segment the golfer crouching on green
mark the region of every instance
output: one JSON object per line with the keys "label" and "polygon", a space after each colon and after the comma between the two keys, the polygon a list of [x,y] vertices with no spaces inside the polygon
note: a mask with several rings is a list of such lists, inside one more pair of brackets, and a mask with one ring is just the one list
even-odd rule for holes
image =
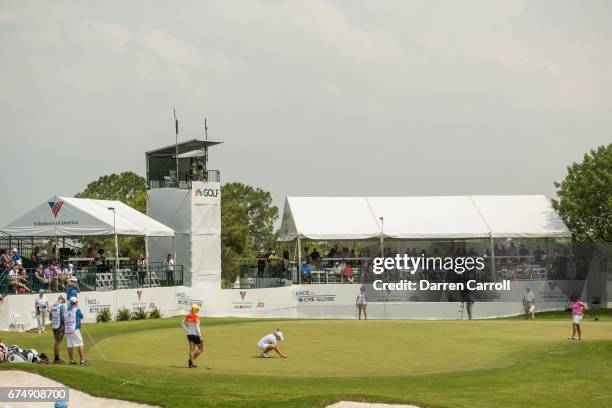
{"label": "golfer crouching on green", "polygon": [[263,358],[271,358],[267,353],[273,350],[282,358],[287,358],[287,355],[284,355],[279,349],[277,342],[284,339],[283,333],[277,328],[277,332],[272,333],[265,336],[257,342],[257,346],[261,351],[260,356]]}

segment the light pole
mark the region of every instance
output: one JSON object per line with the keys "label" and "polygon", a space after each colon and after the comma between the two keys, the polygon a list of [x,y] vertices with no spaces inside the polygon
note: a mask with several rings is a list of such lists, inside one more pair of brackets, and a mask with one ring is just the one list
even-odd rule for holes
{"label": "light pole", "polygon": [[381,236],[380,241],[381,257],[384,257],[384,217],[379,217],[379,218],[381,222]]}
{"label": "light pole", "polygon": [[108,211],[109,210],[113,212],[113,232],[115,243],[115,269],[118,270],[119,266],[119,253],[118,240],[118,236],[116,232],[116,212],[114,207],[108,207]]}

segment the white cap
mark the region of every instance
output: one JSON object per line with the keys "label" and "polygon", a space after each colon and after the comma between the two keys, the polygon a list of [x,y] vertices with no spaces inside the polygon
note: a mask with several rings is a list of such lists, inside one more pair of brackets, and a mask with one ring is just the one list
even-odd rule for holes
{"label": "white cap", "polygon": [[77,303],[78,301],[78,299],[77,298],[73,296],[74,297],[71,297],[69,301],[71,302],[69,303]]}
{"label": "white cap", "polygon": [[274,335],[280,339],[280,340],[284,340],[284,337],[282,332],[281,331],[277,331],[273,333],[275,334]]}
{"label": "white cap", "polygon": [[75,282],[77,281],[77,277],[76,276],[72,276],[69,280]]}

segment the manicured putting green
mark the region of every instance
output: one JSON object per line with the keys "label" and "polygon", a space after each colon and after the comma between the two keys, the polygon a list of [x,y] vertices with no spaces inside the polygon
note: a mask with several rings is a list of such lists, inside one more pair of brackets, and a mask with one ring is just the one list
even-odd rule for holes
{"label": "manicured putting green", "polygon": [[[186,369],[186,340],[177,318],[157,320],[86,325],[85,338],[90,366],[22,366],[95,395],[139,401],[173,407],[321,407],[339,400],[349,400],[410,403],[430,407],[497,407],[612,406],[612,320],[608,313],[601,314],[598,322],[587,316],[584,322],[585,342],[567,341],[571,326],[567,314],[560,313],[533,321],[513,320],[461,321],[388,321],[220,319],[203,319],[203,330],[206,341],[206,354],[212,370],[205,370],[203,359],[198,369]],[[290,359],[260,359],[255,344],[263,336],[277,328],[283,330],[287,340],[280,343]],[[5,343],[33,347],[50,354],[52,341],[50,333],[7,333],[1,335]],[[92,337],[101,351],[94,347]]]}
{"label": "manicured putting green", "polygon": [[[565,322],[550,322],[545,326],[532,322],[525,322],[520,329],[503,321],[439,322],[385,321],[293,321],[215,326],[207,327],[204,319],[203,331],[209,365],[220,373],[275,376],[320,377],[400,376],[508,365],[514,363],[521,354],[549,347],[565,345],[569,325]],[[186,365],[187,343],[183,331],[178,327],[156,330],[148,330],[101,340],[98,345],[108,360],[172,369]],[[259,358],[256,343],[261,337],[274,331],[278,326],[284,333],[287,340],[279,342],[281,348],[290,358],[274,361]],[[604,333],[597,327],[588,333],[590,338],[612,338],[612,333]],[[134,353],[140,349],[154,351],[155,359],[148,353]],[[99,358],[95,349],[91,355]],[[271,357],[279,357],[272,351]]]}

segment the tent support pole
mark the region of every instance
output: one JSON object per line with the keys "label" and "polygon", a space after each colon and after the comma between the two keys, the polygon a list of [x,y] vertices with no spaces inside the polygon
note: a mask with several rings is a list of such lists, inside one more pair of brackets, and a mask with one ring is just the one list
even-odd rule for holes
{"label": "tent support pole", "polygon": [[301,261],[302,256],[301,249],[301,240],[298,234],[297,241],[297,249],[298,255],[297,257],[298,261],[297,268],[298,274],[297,272],[298,278],[298,282],[301,283],[301,276],[300,271],[302,260]]}
{"label": "tent support pole", "polygon": [[118,234],[115,233],[114,235],[115,247],[115,269],[118,270],[119,268],[119,249]]}
{"label": "tent support pole", "polygon": [[379,217],[381,224],[380,222],[381,227],[380,232],[381,230],[380,243],[380,249],[381,251],[380,256],[381,258],[384,257],[384,219],[383,217]]}
{"label": "tent support pole", "polygon": [[172,241],[173,249],[173,255],[174,265],[177,265],[176,254],[176,243],[175,236],[173,236],[173,243]]}
{"label": "tent support pole", "polygon": [[148,240],[148,236],[145,235],[144,243],[145,247],[145,263],[148,270],[149,262],[149,251]]}
{"label": "tent support pole", "polygon": [[59,259],[59,245],[57,233],[57,227],[55,227],[55,237],[54,241],[55,245],[55,257],[58,261]]}
{"label": "tent support pole", "polygon": [[491,272],[492,276],[491,277],[492,281],[496,281],[495,261],[494,244],[493,238],[491,234],[490,236],[490,243],[491,263]]}

